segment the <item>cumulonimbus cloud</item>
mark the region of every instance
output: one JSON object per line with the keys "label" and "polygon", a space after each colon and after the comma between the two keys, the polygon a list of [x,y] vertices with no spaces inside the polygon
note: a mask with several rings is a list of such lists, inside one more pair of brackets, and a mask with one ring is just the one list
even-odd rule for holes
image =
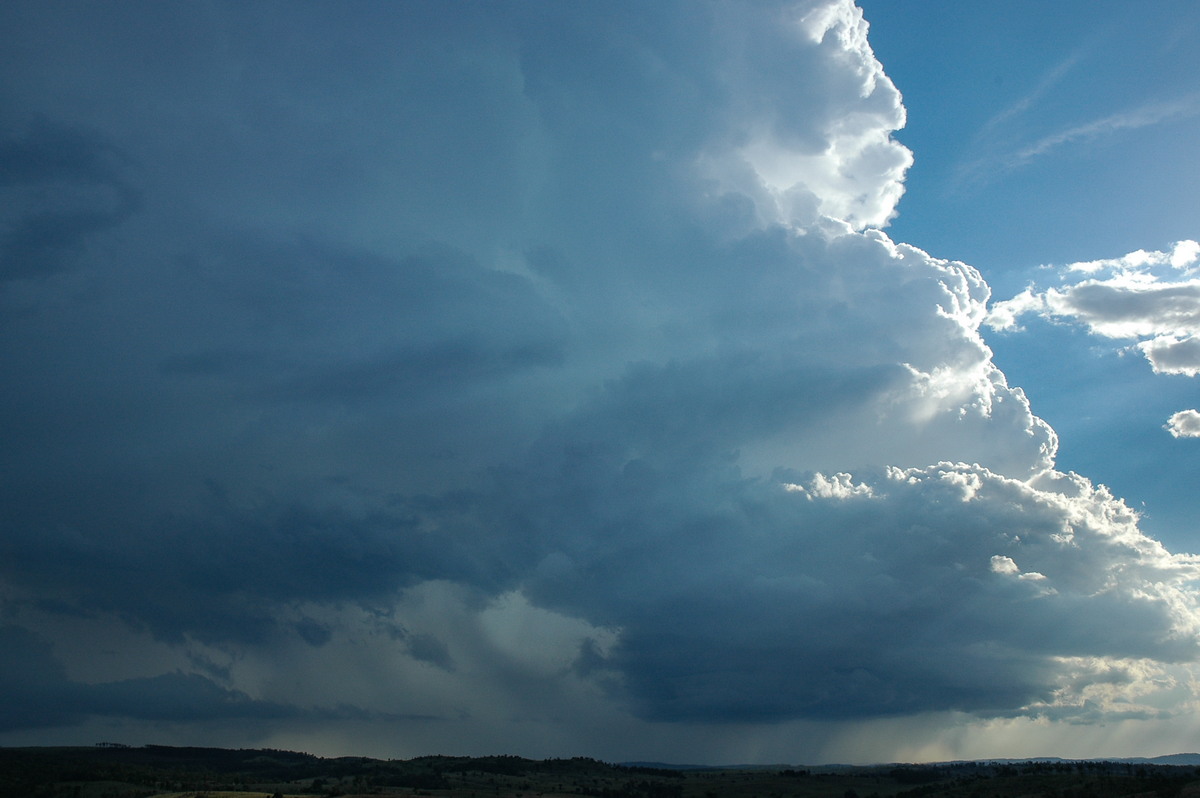
{"label": "cumulonimbus cloud", "polygon": [[[252,37],[258,6],[223,6],[220,29],[180,7],[181,42],[217,40],[244,68],[159,71],[122,60],[139,45],[107,47],[105,69],[146,75],[145,98],[110,97],[118,112],[94,120],[107,140],[144,155],[138,174],[165,198],[125,222],[140,233],[85,250],[75,271],[23,286],[0,340],[24,371],[0,405],[15,430],[0,458],[13,478],[0,486],[1,570],[7,616],[47,640],[38,662],[121,628],[140,668],[116,656],[89,683],[127,685],[181,671],[160,684],[172,723],[187,713],[182,695],[225,696],[240,713],[286,718],[290,707],[380,706],[396,716],[458,718],[461,740],[515,717],[563,724],[547,697],[576,696],[588,713],[629,712],[656,721],[712,723],[857,718],[939,711],[1081,719],[1148,716],[1180,705],[1197,644],[1194,558],[1169,553],[1138,529],[1136,514],[1103,488],[1055,471],[1056,435],[994,364],[979,327],[1035,309],[1141,335],[1161,368],[1184,368],[1188,280],[1162,281],[1125,263],[1110,278],[987,307],[990,289],[976,269],[892,240],[877,228],[893,215],[911,155],[890,137],[905,121],[900,97],[869,49],[862,13],[847,0],[805,3],[572,5],[464,6],[450,25],[437,5],[397,4],[368,26],[312,6],[295,11],[296,36],[321,40],[318,52]],[[139,30],[80,7],[75,25],[125,42]],[[20,100],[26,113],[64,114],[50,103],[77,83]],[[131,717],[116,688],[88,705],[94,714]],[[201,168],[177,153],[216,140],[224,149]],[[1158,265],[1187,270],[1197,253],[1179,246]],[[72,660],[79,681],[98,665]]]}

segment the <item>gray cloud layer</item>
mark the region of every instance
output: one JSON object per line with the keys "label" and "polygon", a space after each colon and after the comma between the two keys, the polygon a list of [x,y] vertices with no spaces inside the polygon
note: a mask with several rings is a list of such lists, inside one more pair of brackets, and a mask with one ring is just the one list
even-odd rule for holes
{"label": "gray cloud layer", "polygon": [[1170,554],[1138,531],[1134,514],[1104,490],[1052,470],[1057,438],[995,367],[979,334],[989,290],[973,267],[934,258],[871,229],[891,216],[910,156],[888,137],[905,119],[899,95],[871,56],[858,10],[845,3],[756,6],[493,4],[373,6],[362,16],[327,7],[217,5],[105,9],[14,3],[0,17],[26,43],[8,59],[0,162],[14,210],[5,220],[2,346],[8,443],[0,454],[0,579],[9,648],[6,729],[68,725],[87,715],[180,722],[249,717],[279,721],[329,716],[461,717],[464,739],[501,717],[547,721],[580,706],[579,728],[613,710],[652,720],[711,723],[860,718],[938,711],[1092,719],[1166,713],[1196,647],[1195,560]]}

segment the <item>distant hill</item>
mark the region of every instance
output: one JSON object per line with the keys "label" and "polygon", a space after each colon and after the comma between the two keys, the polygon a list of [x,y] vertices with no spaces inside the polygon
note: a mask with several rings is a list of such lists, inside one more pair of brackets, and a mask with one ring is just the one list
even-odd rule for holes
{"label": "distant hill", "polygon": [[932,765],[951,765],[964,764],[972,762],[982,762],[992,764],[1047,763],[1102,762],[1137,764],[1145,764],[1179,766],[1200,766],[1200,753],[1178,753],[1153,757],[1101,757],[1082,759],[1071,759],[1056,757],[1004,758],[977,760],[957,760],[934,763]]}
{"label": "distant hill", "polygon": [[404,760],[382,760],[364,757],[321,758],[310,754],[276,750],[154,746],[132,747],[108,744],[93,747],[33,748],[0,748],[0,798],[191,798],[200,794],[228,798],[308,798],[312,796],[353,796],[457,798],[714,798],[1002,798],[1130,798],[1200,798],[1200,754],[1178,754],[1151,758],[1091,760],[1036,759],[975,761],[915,765],[817,766],[756,765],[719,767],[641,762],[614,764],[588,758],[533,760],[507,755],[481,757],[427,756]]}
{"label": "distant hill", "polygon": [[1191,766],[1200,766],[1200,754],[1196,753],[1180,753],[1155,757],[1147,759],[1141,759],[1119,760],[1122,761],[1143,762],[1157,764],[1168,765]]}
{"label": "distant hill", "polygon": [[[953,760],[922,764],[933,767],[985,763],[992,764],[1049,763],[1102,762],[1180,766],[1200,766],[1200,753],[1178,753],[1153,757],[1102,757],[1083,759],[1071,759],[1056,757],[1009,758],[971,760]],[[913,763],[878,763],[871,765],[853,765],[833,763],[800,766],[788,764],[755,765],[751,764],[703,765],[639,761],[620,763],[629,766],[648,767],[679,771],[781,769],[803,767],[818,771],[866,768],[913,766]]]}

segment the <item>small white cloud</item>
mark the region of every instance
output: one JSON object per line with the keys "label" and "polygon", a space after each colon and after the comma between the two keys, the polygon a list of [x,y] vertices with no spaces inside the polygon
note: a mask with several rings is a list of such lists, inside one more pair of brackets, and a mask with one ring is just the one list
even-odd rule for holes
{"label": "small white cloud", "polygon": [[1018,322],[1019,317],[1027,313],[1038,313],[1044,310],[1046,304],[1043,296],[1034,292],[1033,287],[1027,287],[1024,291],[1010,299],[1000,302],[994,303],[989,310],[985,323],[990,327],[997,330],[1020,330]]}
{"label": "small white cloud", "polygon": [[[829,477],[819,473],[814,475],[807,490],[811,497],[824,498],[849,499],[855,497],[870,497],[874,495],[874,491],[869,485],[861,483],[855,483],[849,473],[840,472]],[[802,486],[788,485],[789,490],[798,488],[804,490]]]}
{"label": "small white cloud", "polygon": [[1200,412],[1195,409],[1186,409],[1173,414],[1165,427],[1175,438],[1193,438],[1200,437]]}
{"label": "small white cloud", "polygon": [[1178,268],[1193,267],[1200,258],[1200,242],[1191,240],[1177,242],[1171,254],[1170,264]]}
{"label": "small white cloud", "polygon": [[1200,337],[1193,336],[1183,337],[1168,333],[1149,340],[1139,342],[1136,346],[1145,356],[1156,373],[1171,374],[1180,374],[1193,377],[1200,373]]}
{"label": "small white cloud", "polygon": [[1017,574],[1021,571],[1015,562],[1009,557],[1002,555],[993,555],[990,560],[990,566],[993,573],[1004,574]]}

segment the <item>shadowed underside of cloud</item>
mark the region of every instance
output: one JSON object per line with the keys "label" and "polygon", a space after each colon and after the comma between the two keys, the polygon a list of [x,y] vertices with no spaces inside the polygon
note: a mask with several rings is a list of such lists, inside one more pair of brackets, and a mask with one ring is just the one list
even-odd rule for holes
{"label": "shadowed underside of cloud", "polygon": [[[794,716],[838,718],[949,709],[982,713],[1067,711],[1081,699],[1063,684],[1079,658],[1188,662],[1195,653],[1195,617],[1185,588],[1196,576],[1196,562],[1174,558],[1136,531],[1134,514],[1079,478],[1054,478],[1041,489],[970,466],[945,464],[924,469],[893,470],[857,484],[844,474],[797,484],[727,484],[671,502],[669,486],[658,488],[653,519],[596,519],[593,533],[549,555],[530,595],[551,605],[622,626],[624,633],[605,664],[621,672],[639,708],[652,717],[676,720],[777,720]],[[680,568],[687,579],[663,578],[666,568]],[[1088,678],[1075,673],[1075,691],[1091,684]],[[620,493],[602,504],[620,506]]]}
{"label": "shadowed underside of cloud", "polygon": [[22,729],[71,725],[90,715],[120,717],[162,722],[204,722],[217,720],[264,721],[310,717],[329,720],[347,716],[363,716],[366,712],[347,708],[314,712],[286,705],[252,699],[241,691],[223,688],[200,674],[185,674],[177,671],[149,677],[90,684],[68,679],[47,642],[23,627],[0,626],[0,671],[7,684],[20,686],[21,690],[8,696],[0,713],[0,732]]}
{"label": "shadowed underside of cloud", "polygon": [[120,153],[100,136],[89,131],[38,119],[29,124],[28,129],[0,143],[0,283],[54,274],[74,266],[93,237],[122,223],[140,206],[141,194],[120,176]]}
{"label": "shadowed underside of cloud", "polygon": [[[498,723],[586,723],[617,711],[656,721],[731,723],[858,719],[956,709],[982,717],[1041,716],[1079,720],[1152,716],[1188,702],[1186,664],[1197,655],[1196,559],[1170,553],[1138,531],[1136,515],[1104,489],[1053,469],[1057,437],[993,363],[980,335],[990,290],[972,266],[938,259],[872,229],[891,218],[911,156],[889,137],[905,120],[899,95],[871,54],[860,12],[845,1],[735,7],[719,4],[461,6],[452,22],[437,3],[382,7],[370,24],[325,7],[290,8],[283,39],[267,6],[159,8],[145,21],[80,8],[51,20],[23,4],[26,35],[107,40],[98,83],[66,52],[67,82],[27,52],[30,89],[7,88],[6,115],[26,126],[0,154],[19,165],[12,178],[135,187],[148,200],[98,236],[60,218],[58,235],[81,253],[70,268],[10,268],[0,338],[9,385],[0,406],[13,431],[0,457],[0,593],[10,628],[7,729],[73,724],[82,714],[178,722],[250,717],[286,722],[318,715],[458,718],[466,736]],[[94,138],[38,133],[21,114],[86,123]],[[149,103],[132,104],[106,87],[133,73]],[[137,154],[138,169],[111,163],[95,140]],[[186,31],[184,53],[161,49],[161,31]]]}

